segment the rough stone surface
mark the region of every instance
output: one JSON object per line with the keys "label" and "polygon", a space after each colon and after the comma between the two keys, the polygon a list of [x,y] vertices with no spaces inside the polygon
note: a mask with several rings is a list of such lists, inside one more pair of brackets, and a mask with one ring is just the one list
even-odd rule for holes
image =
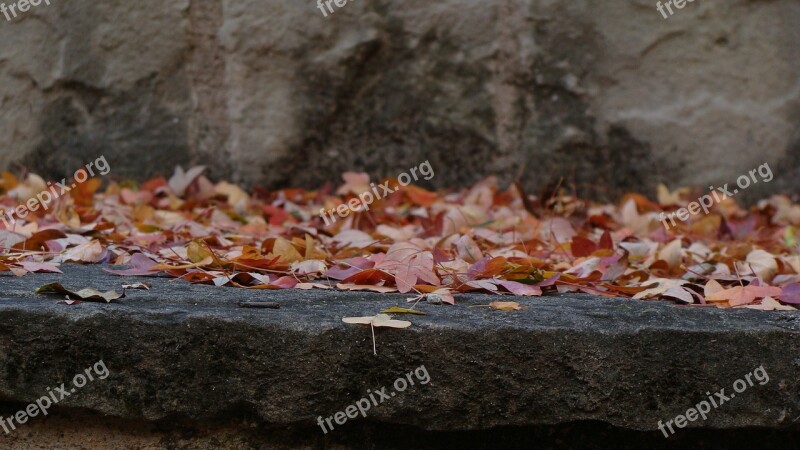
{"label": "rough stone surface", "polygon": [[[41,275],[18,278],[0,276],[0,398],[25,404],[45,394],[48,388],[70,380],[101,358],[112,374],[105,380],[96,380],[59,403],[59,407],[80,408],[121,418],[152,421],[183,417],[196,421],[216,420],[245,415],[271,426],[313,427],[316,416],[329,416],[382,387],[388,386],[404,374],[424,364],[432,380],[427,385],[415,385],[368,411],[368,422],[410,426],[433,431],[481,430],[504,426],[535,426],[595,420],[630,430],[656,431],[658,420],[669,420],[724,387],[731,394],[733,383],[763,364],[770,382],[755,385],[709,414],[707,420],[689,423],[689,428],[728,429],[746,427],[791,428],[800,414],[800,385],[797,380],[800,321],[798,313],[680,307],[671,304],[577,295],[523,299],[526,311],[502,312],[475,306],[488,303],[493,297],[482,295],[461,296],[456,307],[419,304],[426,316],[411,316],[412,328],[401,330],[376,330],[378,356],[373,356],[370,328],[343,324],[341,317],[372,315],[391,305],[403,305],[405,296],[331,291],[260,291],[220,288],[155,278],[151,291],[132,291],[118,303],[66,305],[31,292],[41,284],[57,280],[73,288],[93,287],[104,290],[120,286],[122,279],[99,271],[99,267],[67,266],[65,275]],[[280,303],[281,309],[256,310],[238,307],[238,302],[258,299]]]}
{"label": "rough stone surface", "polygon": [[[489,430],[449,432],[426,431],[406,426],[360,422],[344,425],[341,430],[325,435],[316,427],[264,427],[251,420],[229,420],[225,423],[209,423],[170,419],[156,422],[111,418],[83,410],[59,410],[45,418],[37,417],[18,431],[8,435],[0,434],[0,447],[12,450],[237,450],[343,450],[352,449],[389,450],[432,449],[436,450],[467,449],[524,449],[551,450],[602,449],[624,450],[709,449],[731,450],[770,449],[791,449],[796,447],[799,432],[752,428],[720,431],[705,429],[682,430],[680,434],[668,440],[659,432],[645,432],[620,429],[596,422],[534,427],[505,427]],[[5,417],[18,410],[9,405],[0,412]]]}
{"label": "rough stone surface", "polygon": [[378,177],[394,176],[428,159],[436,170],[435,186],[465,185],[493,172],[507,181],[519,176],[532,191],[563,181],[595,196],[612,198],[626,189],[650,190],[659,180],[671,185],[728,183],[766,161],[775,171],[775,181],[752,186],[742,197],[793,188],[800,168],[798,122],[800,118],[800,8],[795,1],[710,0],[690,3],[666,20],[656,11],[654,0],[553,2],[544,0],[352,1],[325,18],[313,2],[244,0],[108,1],[77,0],[36,7],[11,22],[0,21],[0,135],[0,167],[24,165],[59,179],[105,153],[117,178],[169,174],[175,164],[203,163],[212,167],[215,175],[273,187],[291,184],[316,187],[347,170],[365,170]]}

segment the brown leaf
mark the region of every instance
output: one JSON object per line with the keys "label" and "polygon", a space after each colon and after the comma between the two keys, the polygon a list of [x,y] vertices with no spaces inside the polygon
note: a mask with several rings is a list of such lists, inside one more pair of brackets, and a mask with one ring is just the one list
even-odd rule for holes
{"label": "brown leaf", "polygon": [[509,302],[503,301],[492,301],[489,305],[492,309],[504,311],[515,311],[523,309],[518,302],[508,301]]}
{"label": "brown leaf", "polygon": [[65,295],[72,300],[80,300],[102,302],[107,303],[125,296],[124,289],[122,293],[118,293],[114,291],[101,292],[92,288],[85,288],[75,291],[66,288],[59,283],[51,283],[42,286],[36,289],[35,292],[41,294],[46,294]]}

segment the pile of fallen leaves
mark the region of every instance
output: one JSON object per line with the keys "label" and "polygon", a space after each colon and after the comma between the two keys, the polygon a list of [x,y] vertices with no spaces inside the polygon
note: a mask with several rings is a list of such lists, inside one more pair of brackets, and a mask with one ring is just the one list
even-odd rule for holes
{"label": "pile of fallen leaves", "polygon": [[[787,310],[800,303],[800,262],[796,232],[800,219],[800,207],[784,196],[774,196],[745,211],[730,198],[715,204],[709,214],[695,216],[667,230],[659,220],[693,198],[687,190],[672,192],[660,188],[658,203],[632,193],[615,205],[585,202],[562,192],[547,199],[528,195],[515,185],[503,191],[491,177],[461,192],[437,193],[410,185],[327,227],[319,214],[351,201],[370,187],[367,175],[348,173],[338,191],[329,185],[319,190],[287,189],[272,191],[257,188],[249,193],[228,182],[211,183],[199,166],[185,172],[179,168],[170,179],[156,178],[138,184],[109,182],[101,192],[102,180],[92,179],[75,187],[71,192],[6,229],[0,224],[0,269],[21,276],[33,272],[59,272],[62,262],[128,265],[130,269],[105,269],[113,274],[145,276],[163,274],[190,282],[253,289],[332,289],[411,293],[414,301],[455,303],[457,293],[480,292],[511,296],[534,296],[558,292],[577,292],[638,299],[664,299],[688,305]],[[11,210],[35,196],[45,183],[33,174],[22,180],[4,172],[0,189],[0,209]],[[397,188],[397,179],[380,180]]]}

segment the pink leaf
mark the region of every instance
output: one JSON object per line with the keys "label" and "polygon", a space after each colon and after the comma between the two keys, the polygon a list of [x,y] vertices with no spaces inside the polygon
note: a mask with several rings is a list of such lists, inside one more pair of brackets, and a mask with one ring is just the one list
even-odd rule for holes
{"label": "pink leaf", "polygon": [[147,276],[156,274],[161,271],[155,270],[150,270],[150,268],[157,265],[157,263],[141,253],[137,253],[131,256],[130,264],[134,267],[129,269],[116,270],[112,269],[103,269],[106,271],[113,274],[123,276]]}
{"label": "pink leaf", "polygon": [[781,294],[778,297],[781,302],[791,304],[800,304],[800,283],[793,283],[783,287]]}
{"label": "pink leaf", "polygon": [[523,296],[538,296],[542,295],[542,291],[540,287],[521,283],[509,280],[495,279],[498,285],[502,286],[512,293],[516,295]]}

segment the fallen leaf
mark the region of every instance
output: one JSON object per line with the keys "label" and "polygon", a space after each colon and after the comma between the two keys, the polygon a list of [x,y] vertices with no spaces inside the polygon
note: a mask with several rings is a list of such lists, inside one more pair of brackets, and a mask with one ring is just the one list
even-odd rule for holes
{"label": "fallen leaf", "polygon": [[344,322],[350,324],[357,324],[370,325],[372,330],[373,348],[374,355],[377,355],[377,351],[374,330],[375,327],[401,328],[408,328],[413,324],[407,321],[390,319],[392,318],[386,314],[379,314],[374,316],[356,317],[346,317],[341,320]]}
{"label": "fallen leaf", "polygon": [[518,302],[508,301],[492,301],[489,305],[492,309],[504,311],[517,311],[523,309]]}
{"label": "fallen leaf", "polygon": [[344,284],[340,283],[335,286],[339,289],[351,291],[361,291],[365,290],[383,293],[392,292],[397,292],[397,289],[393,287],[381,286],[366,285],[362,285]]}
{"label": "fallen leaf", "polygon": [[196,178],[200,176],[205,169],[205,166],[195,166],[185,172],[181,166],[177,166],[172,177],[170,179],[168,183],[171,191],[176,195],[180,197],[184,195],[187,189]]}
{"label": "fallen leaf", "polygon": [[353,324],[360,324],[371,325],[377,327],[402,328],[406,328],[411,326],[412,322],[391,319],[390,315],[384,314],[379,314],[374,316],[354,317],[346,317],[342,319],[344,323]]}
{"label": "fallen leaf", "polygon": [[127,269],[117,270],[104,268],[103,270],[116,275],[125,276],[146,276],[158,274],[160,270],[153,270],[153,268],[159,264],[157,263],[141,253],[136,253],[131,256],[130,264],[134,267]]}
{"label": "fallen leaf", "polygon": [[123,290],[127,289],[138,290],[149,290],[150,288],[150,284],[148,283],[139,282],[137,283],[127,284],[123,284],[122,286]]}
{"label": "fallen leaf", "polygon": [[513,281],[506,280],[496,279],[496,283],[501,286],[505,288],[510,292],[516,295],[523,296],[542,296],[542,291],[539,286],[525,284]]}
{"label": "fallen leaf", "polygon": [[386,309],[380,312],[386,314],[406,314],[423,315],[427,315],[427,313],[417,310],[405,308],[394,306],[391,307]]}
{"label": "fallen leaf", "polygon": [[738,306],[752,303],[757,297],[778,296],[781,294],[781,289],[776,287],[762,286],[750,286],[737,286],[705,296],[707,301],[727,301],[732,306]]}
{"label": "fallen leaf", "polygon": [[121,294],[114,291],[101,292],[92,288],[86,288],[75,291],[67,289],[59,283],[51,283],[41,286],[34,291],[39,294],[46,294],[65,295],[74,300],[80,300],[102,302],[109,303],[114,300],[125,297],[124,290]]}

